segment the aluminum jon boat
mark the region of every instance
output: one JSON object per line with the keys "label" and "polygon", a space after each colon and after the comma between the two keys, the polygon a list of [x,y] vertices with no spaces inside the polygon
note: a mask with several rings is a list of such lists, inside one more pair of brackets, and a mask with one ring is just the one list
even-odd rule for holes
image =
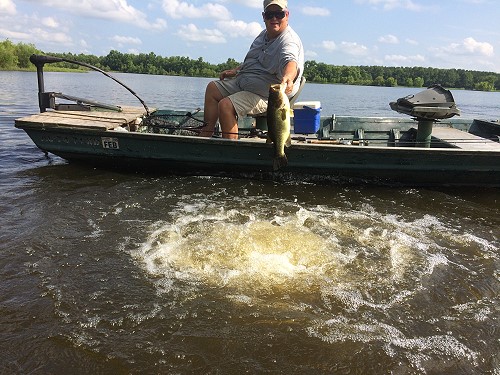
{"label": "aluminum jon boat", "polygon": [[[84,162],[95,166],[165,174],[224,175],[248,178],[261,178],[278,180],[323,181],[338,183],[367,183],[416,186],[485,186],[500,187],[500,125],[498,121],[453,119],[459,113],[450,91],[436,84],[417,94],[398,99],[390,104],[391,108],[410,117],[378,117],[320,116],[317,110],[304,117],[299,111],[308,111],[307,105],[296,111],[296,116],[292,120],[292,144],[285,149],[289,165],[277,171],[273,170],[273,145],[266,142],[266,125],[252,118],[240,119],[239,140],[228,140],[217,136],[206,138],[198,136],[197,131],[203,123],[203,112],[192,113],[181,110],[150,110],[139,97],[143,107],[131,107],[115,106],[44,90],[43,64],[59,61],[69,61],[54,57],[33,55],[30,60],[37,66],[40,113],[14,120],[15,126],[24,130],[42,151],[57,155],[71,162]],[[136,96],[132,90],[111,77]],[[75,103],[58,103],[61,99]]]}

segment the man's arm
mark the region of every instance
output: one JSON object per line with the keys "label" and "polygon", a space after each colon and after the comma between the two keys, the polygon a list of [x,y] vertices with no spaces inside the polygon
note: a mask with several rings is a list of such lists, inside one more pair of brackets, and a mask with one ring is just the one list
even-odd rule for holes
{"label": "man's arm", "polygon": [[289,61],[285,66],[283,73],[283,77],[282,84],[285,82],[286,86],[285,92],[287,95],[291,93],[293,89],[294,82],[299,73],[298,70],[297,63],[294,61]]}

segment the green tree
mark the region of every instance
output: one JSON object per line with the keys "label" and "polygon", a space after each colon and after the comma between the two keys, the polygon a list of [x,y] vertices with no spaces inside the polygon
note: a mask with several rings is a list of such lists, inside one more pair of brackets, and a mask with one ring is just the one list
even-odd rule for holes
{"label": "green tree", "polygon": [[474,89],[480,91],[492,91],[494,90],[494,86],[491,82],[483,81],[482,82],[476,83]]}
{"label": "green tree", "polygon": [[392,77],[388,77],[386,80],[386,86],[391,87],[395,87],[397,86],[397,82],[396,78]]}
{"label": "green tree", "polygon": [[416,77],[413,79],[413,83],[414,87],[423,87],[424,83],[424,79],[421,77]]}
{"label": "green tree", "polygon": [[385,84],[385,80],[383,76],[380,75],[378,76],[374,79],[373,84],[376,86],[384,86]]}
{"label": "green tree", "polygon": [[440,82],[443,86],[450,87],[458,87],[459,85],[460,80],[460,76],[456,69],[446,69],[441,72],[440,76],[441,76]]}
{"label": "green tree", "polygon": [[228,70],[233,69],[239,66],[241,64],[232,58],[230,58],[224,63],[218,64],[216,69],[217,73],[219,73],[225,70]]}
{"label": "green tree", "polygon": [[24,69],[29,69],[32,65],[29,59],[32,54],[36,54],[39,53],[39,52],[33,44],[29,44],[19,43],[16,47],[16,54],[18,62],[18,67]]}
{"label": "green tree", "polygon": [[16,68],[18,63],[18,58],[16,52],[16,46],[8,39],[0,43],[0,69],[5,70],[12,70]]}
{"label": "green tree", "polygon": [[103,65],[109,69],[109,70],[118,71],[123,71],[126,67],[127,65],[125,55],[120,52],[115,50],[111,50],[102,60]]}
{"label": "green tree", "polygon": [[474,80],[473,73],[470,71],[460,70],[458,71],[459,75],[459,82],[457,87],[459,87],[467,89],[473,89],[474,85]]}

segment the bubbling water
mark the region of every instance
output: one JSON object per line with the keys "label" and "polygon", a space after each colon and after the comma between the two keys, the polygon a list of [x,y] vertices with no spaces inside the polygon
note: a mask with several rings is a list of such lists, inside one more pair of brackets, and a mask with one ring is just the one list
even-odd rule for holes
{"label": "bubbling water", "polygon": [[139,252],[148,272],[159,277],[177,277],[187,280],[206,283],[212,287],[224,287],[252,297],[270,293],[288,293],[294,290],[299,292],[313,284],[319,284],[321,279],[334,277],[339,264],[343,262],[341,253],[334,237],[326,238],[304,225],[307,219],[301,218],[304,212],[300,210],[295,216],[285,217],[276,216],[270,219],[259,218],[250,213],[222,209],[215,214],[180,215],[173,223],[162,223],[152,234]]}
{"label": "bubbling water", "polygon": [[348,212],[320,206],[306,208],[292,202],[276,213],[276,209],[239,206],[227,208],[205,201],[194,204],[180,203],[168,222],[157,222],[145,243],[133,254],[156,281],[159,293],[167,292],[181,279],[184,289],[188,283],[194,290],[205,284],[213,288],[226,288],[229,294],[245,295],[250,300],[268,295],[271,301],[278,296],[308,293],[316,293],[325,308],[330,308],[333,300],[347,308],[356,310],[362,305],[386,309],[404,300],[422,288],[423,280],[434,272],[436,267],[449,267],[449,261],[440,244],[443,239],[447,241],[471,241],[470,237],[452,234],[434,217],[426,216],[413,222],[405,222],[393,215],[382,215],[367,205],[361,209]]}
{"label": "bubbling water", "polygon": [[[442,273],[450,269],[473,273],[467,267],[455,262],[450,248],[470,245],[479,256],[496,257],[489,242],[449,227],[429,214],[409,222],[394,214],[382,214],[368,204],[349,211],[321,205],[307,207],[294,202],[255,202],[246,197],[238,202],[228,202],[223,206],[210,200],[199,199],[194,203],[179,202],[167,221],[155,222],[147,239],[132,255],[146,270],[160,295],[172,293],[177,301],[200,298],[209,290],[218,290],[230,304],[249,308],[254,316],[267,314],[271,310],[284,320],[292,316],[299,321],[304,334],[328,344],[351,342],[358,343],[380,343],[387,356],[407,363],[425,373],[426,363],[438,358],[475,364],[479,356],[456,336],[431,325],[447,321],[439,312],[428,313],[417,306],[427,297],[429,285],[439,283]],[[481,316],[482,320],[490,318],[494,301],[486,301]],[[427,324],[429,329],[423,335],[420,324]],[[423,321],[427,323],[405,323]]]}

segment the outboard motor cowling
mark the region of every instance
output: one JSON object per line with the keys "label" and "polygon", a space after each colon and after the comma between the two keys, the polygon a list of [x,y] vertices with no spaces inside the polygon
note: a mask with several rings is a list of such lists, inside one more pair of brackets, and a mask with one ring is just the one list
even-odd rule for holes
{"label": "outboard motor cowling", "polygon": [[420,119],[434,120],[450,118],[456,115],[460,115],[460,111],[456,106],[452,93],[439,85],[435,84],[416,94],[410,95],[399,99],[395,102],[390,102],[390,106],[392,110],[415,117],[417,120]]}
{"label": "outboard motor cowling", "polygon": [[450,118],[456,115],[460,115],[460,111],[456,106],[453,96],[450,91],[443,88],[442,86],[436,84],[429,87],[425,90],[418,93],[401,98],[394,102],[389,103],[392,110],[412,116],[418,121],[417,142],[417,146],[426,147],[430,147],[430,143],[433,123],[441,119],[445,119]]}

